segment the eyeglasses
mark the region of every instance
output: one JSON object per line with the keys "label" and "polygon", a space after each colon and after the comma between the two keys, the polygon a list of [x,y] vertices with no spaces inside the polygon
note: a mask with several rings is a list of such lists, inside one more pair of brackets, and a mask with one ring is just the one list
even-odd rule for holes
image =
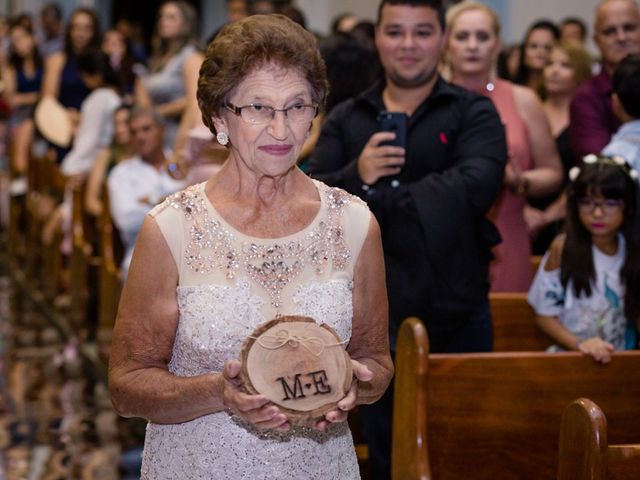
{"label": "eyeglasses", "polygon": [[578,200],[578,208],[581,213],[592,213],[597,206],[604,214],[611,214],[616,212],[624,206],[624,200],[607,198],[603,200],[596,200],[592,198],[585,197]]}
{"label": "eyeglasses", "polygon": [[252,104],[241,106],[236,106],[228,103],[224,106],[247,123],[257,125],[266,124],[274,119],[276,112],[283,112],[286,119],[298,124],[302,124],[311,122],[318,112],[318,105],[296,104],[290,107],[282,109],[277,109],[270,106],[258,104]]}

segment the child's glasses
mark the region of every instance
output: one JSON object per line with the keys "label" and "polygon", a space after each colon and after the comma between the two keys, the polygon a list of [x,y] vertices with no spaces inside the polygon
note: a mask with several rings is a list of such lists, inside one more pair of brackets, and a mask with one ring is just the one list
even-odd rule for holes
{"label": "child's glasses", "polygon": [[597,206],[604,214],[611,214],[617,212],[624,204],[624,200],[608,198],[601,200],[596,200],[592,198],[586,197],[578,200],[578,208],[581,213],[592,213]]}

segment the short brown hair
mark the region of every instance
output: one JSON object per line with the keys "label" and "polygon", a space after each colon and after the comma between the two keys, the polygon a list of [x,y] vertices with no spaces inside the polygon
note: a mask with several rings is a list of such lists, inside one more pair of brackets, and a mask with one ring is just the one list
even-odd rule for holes
{"label": "short brown hair", "polygon": [[211,119],[223,109],[231,92],[248,74],[265,65],[272,63],[287,69],[291,68],[300,72],[310,84],[312,100],[322,108],[324,104],[328,88],[324,63],[317,49],[315,36],[285,16],[272,14],[273,15],[254,15],[225,26],[209,45],[199,74],[197,96],[204,124],[215,134],[215,128]]}
{"label": "short brown hair", "polygon": [[592,67],[593,61],[591,56],[586,49],[578,45],[571,44],[564,42],[557,42],[553,48],[557,48],[567,54],[570,65],[574,72],[574,78],[577,86],[581,85],[581,84],[592,77]]}

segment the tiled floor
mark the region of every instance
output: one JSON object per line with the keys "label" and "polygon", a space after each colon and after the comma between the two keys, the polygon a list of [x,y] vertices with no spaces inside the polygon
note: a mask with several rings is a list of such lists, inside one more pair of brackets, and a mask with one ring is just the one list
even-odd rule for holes
{"label": "tiled floor", "polygon": [[0,250],[0,450],[0,480],[117,479],[134,479],[139,477],[141,445],[144,435],[144,421],[136,419],[122,419],[112,409],[101,369],[81,355],[77,342],[60,334],[49,320],[47,315],[35,307],[28,294],[19,290],[11,280],[6,267],[4,252]]}

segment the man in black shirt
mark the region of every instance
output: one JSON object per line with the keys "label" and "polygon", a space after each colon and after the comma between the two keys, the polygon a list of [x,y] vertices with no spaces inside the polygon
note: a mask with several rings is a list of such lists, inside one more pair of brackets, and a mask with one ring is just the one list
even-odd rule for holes
{"label": "man in black shirt", "polygon": [[[363,94],[334,108],[328,117],[308,166],[310,175],[331,185],[340,187],[366,200],[381,226],[386,265],[389,300],[391,350],[395,351],[396,334],[402,320],[410,316],[419,316],[428,328],[432,352],[491,351],[492,333],[488,302],[488,265],[491,247],[500,241],[498,232],[485,216],[500,191],[507,156],[504,129],[491,100],[445,82],[436,71],[444,42],[444,8],[439,0],[383,0],[380,4],[376,29],[376,44],[386,77]],[[377,404],[362,407],[363,429],[369,445],[373,478],[389,478],[392,394],[390,390]],[[394,139],[394,133],[380,131],[379,116],[382,111],[405,112],[408,116],[405,148],[384,144]]]}

